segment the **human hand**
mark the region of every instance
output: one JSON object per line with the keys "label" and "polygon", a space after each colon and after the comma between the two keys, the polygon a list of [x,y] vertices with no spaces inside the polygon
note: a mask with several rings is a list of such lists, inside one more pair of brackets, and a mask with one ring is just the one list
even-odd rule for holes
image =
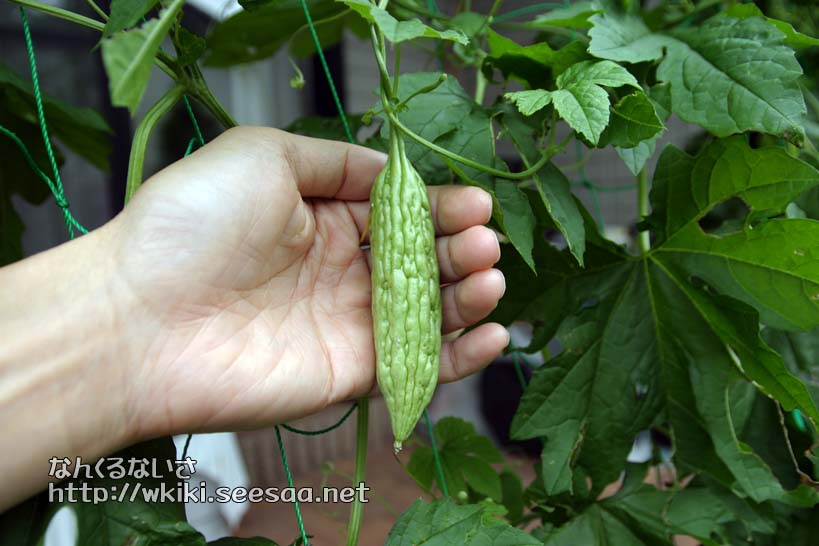
{"label": "human hand", "polygon": [[[314,413],[329,405],[369,394],[375,386],[375,363],[371,317],[369,253],[358,243],[366,227],[371,185],[386,157],[367,148],[292,135],[263,127],[232,129],[195,153],[148,179],[122,214],[106,226],[116,266],[116,292],[129,328],[126,349],[127,396],[123,400],[139,437],[190,431],[221,430],[266,426]],[[429,188],[441,272],[444,334],[453,332],[483,319],[496,305],[506,286],[501,272],[490,268],[500,258],[496,235],[484,226],[491,214],[491,196],[479,189],[459,185]],[[440,381],[452,381],[472,373],[490,362],[508,343],[508,333],[498,324],[486,324],[454,340],[445,341],[441,354]]]}

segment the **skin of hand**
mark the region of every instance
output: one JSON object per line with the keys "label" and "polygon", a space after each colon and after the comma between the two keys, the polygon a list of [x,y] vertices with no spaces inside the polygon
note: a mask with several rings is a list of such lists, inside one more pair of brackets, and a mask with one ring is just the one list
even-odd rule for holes
{"label": "skin of hand", "polygon": [[[259,428],[309,415],[333,404],[373,394],[376,389],[371,316],[369,253],[361,239],[366,230],[371,185],[387,158],[382,154],[359,146],[292,135],[275,129],[246,127],[233,129],[147,180],[121,214],[90,234],[0,270],[0,286],[15,287],[0,294],[0,400],[0,450],[0,474],[11,477],[0,495],[0,511],[45,486],[49,457],[99,457],[131,443],[167,434]],[[497,236],[485,225],[491,214],[491,196],[478,188],[462,186],[429,187],[441,274],[444,334],[455,332],[486,317],[505,291],[504,277],[493,266],[501,256]],[[509,339],[505,328],[492,322],[443,343],[440,382],[453,381],[481,369],[502,351]]]}

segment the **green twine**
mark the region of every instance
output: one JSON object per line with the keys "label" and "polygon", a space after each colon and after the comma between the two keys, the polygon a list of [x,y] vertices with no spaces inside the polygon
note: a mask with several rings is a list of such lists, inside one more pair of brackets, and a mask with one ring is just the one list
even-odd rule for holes
{"label": "green twine", "polygon": [[185,151],[183,157],[186,157],[192,153],[193,149],[198,143],[198,137],[194,137],[190,139]]}
{"label": "green twine", "polygon": [[[294,484],[287,460],[287,459],[279,426],[275,426],[275,431],[282,461],[288,485],[292,489],[294,488]],[[298,501],[294,499],[294,505],[296,516],[304,546],[308,546],[308,541]]]}
{"label": "green twine", "polygon": [[445,497],[449,497],[450,496],[444,474],[437,445],[435,433],[428,410],[424,409],[424,416],[432,450],[437,473],[442,492]]}
{"label": "green twine", "polygon": [[339,421],[332,425],[322,429],[314,431],[303,430],[286,424],[281,424],[282,427],[291,432],[298,434],[310,436],[315,436],[324,434],[336,429],[342,425],[357,407],[359,403],[354,402],[351,406],[340,419]]}
{"label": "green twine", "polygon": [[[199,146],[203,146],[205,142],[199,125],[196,117],[193,111],[188,98],[186,94],[182,99],[185,107],[189,117],[191,120],[196,135],[196,139]],[[187,155],[191,152],[188,152],[184,155]]]}
{"label": "green twine", "polygon": [[45,180],[55,197],[57,205],[62,209],[70,240],[75,237],[75,228],[83,234],[88,232],[77,221],[69,210],[69,204],[65,198],[63,187],[55,155],[52,148],[44,112],[43,102],[41,94],[34,50],[26,10],[21,5],[20,13],[24,34],[32,80],[33,91],[39,124],[48,158],[53,172],[53,181],[42,172],[36,165],[20,139],[4,128],[4,133],[10,136],[23,150],[27,160],[35,169],[38,174]]}
{"label": "green twine", "polygon": [[20,149],[25,159],[34,172],[43,180],[45,181],[56,200],[57,205],[67,213],[66,217],[65,215],[67,226],[75,228],[81,233],[86,234],[87,230],[80,224],[68,210],[69,204],[60,193],[51,179],[40,168],[36,163],[25,145],[22,141],[15,133],[1,125],[0,126],[0,132],[9,137]]}
{"label": "green twine", "polygon": [[340,116],[345,133],[349,142],[354,144],[355,140],[351,131],[333,79],[328,66],[315,28],[307,4],[306,0],[301,0],[301,4],[305,15],[306,21],[312,37],[334,101]]}

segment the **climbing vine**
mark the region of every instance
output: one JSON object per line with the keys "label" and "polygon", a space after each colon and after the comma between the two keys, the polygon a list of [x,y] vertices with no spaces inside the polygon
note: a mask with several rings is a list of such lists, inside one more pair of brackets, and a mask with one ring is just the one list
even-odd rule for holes
{"label": "climbing vine", "polygon": [[[389,124],[405,135],[407,156],[427,184],[459,183],[484,187],[493,197],[492,227],[503,237],[501,267],[507,279],[508,292],[488,320],[531,325],[531,337],[509,349],[523,393],[508,432],[514,441],[534,440],[543,448],[533,482],[525,484],[493,443],[463,419],[443,418],[414,440],[404,468],[425,495],[398,518],[386,542],[391,545],[427,544],[670,545],[681,535],[705,544],[809,545],[819,531],[819,409],[819,156],[814,143],[819,141],[819,20],[811,0],[661,0],[603,0],[514,4],[495,0],[484,14],[474,11],[470,0],[439,5],[432,0],[242,0],[243,10],[199,37],[183,25],[184,0],[113,0],[108,13],[90,0],[84,15],[33,0],[8,0],[19,5],[32,74],[26,78],[0,63],[0,264],[20,260],[22,223],[14,209],[12,194],[36,204],[53,194],[72,237],[82,232],[60,178],[61,145],[100,168],[107,169],[110,129],[97,113],[73,107],[41,94],[26,11],[36,10],[97,31],[112,103],[136,114],[154,68],[173,80],[173,86],[137,121],[128,168],[126,201],[140,188],[147,144],[156,125],[173,109],[184,105],[191,119],[189,152],[205,143],[191,101],[227,129],[236,123],[210,90],[200,68],[254,61],[286,49],[296,71],[293,86],[310,85],[296,63],[317,53],[338,112],[336,118],[301,118],[290,131],[385,149]],[[206,539],[186,522],[182,504],[111,503],[75,506],[81,545],[206,545]],[[367,112],[346,113],[322,51],[348,33],[372,44],[372,69],[381,83]],[[9,544],[38,545],[47,523],[58,507],[37,496],[0,517],[0,537]],[[634,246],[609,240],[599,199],[614,191],[634,196]],[[584,166],[605,150],[634,177],[631,185],[613,186],[589,178]],[[365,480],[368,406],[362,399],[342,417],[357,412],[358,432],[355,483]],[[424,50],[439,71],[405,72],[400,69],[401,50]],[[128,454],[174,460],[173,444],[166,438],[129,448]],[[279,535],[307,545],[310,531],[295,504],[295,525]],[[358,543],[363,505],[352,506],[347,544]],[[650,454],[639,461],[630,456],[636,437],[650,438]],[[696,129],[684,148],[665,143],[684,127]],[[275,544],[258,539],[222,539],[214,544]],[[283,433],[277,426],[280,454],[291,486]],[[305,431],[282,425],[288,433],[317,434],[329,431]],[[660,469],[667,480],[647,479]]]}

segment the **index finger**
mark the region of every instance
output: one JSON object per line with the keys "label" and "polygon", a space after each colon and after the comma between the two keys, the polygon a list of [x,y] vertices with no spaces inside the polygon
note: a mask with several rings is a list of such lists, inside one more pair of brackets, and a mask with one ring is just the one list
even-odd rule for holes
{"label": "index finger", "polygon": [[353,201],[367,200],[374,180],[386,162],[386,154],[361,146],[335,141],[302,136],[275,129],[261,128],[250,128],[260,131],[258,138],[263,138],[273,143],[288,166],[302,196],[332,198]]}

